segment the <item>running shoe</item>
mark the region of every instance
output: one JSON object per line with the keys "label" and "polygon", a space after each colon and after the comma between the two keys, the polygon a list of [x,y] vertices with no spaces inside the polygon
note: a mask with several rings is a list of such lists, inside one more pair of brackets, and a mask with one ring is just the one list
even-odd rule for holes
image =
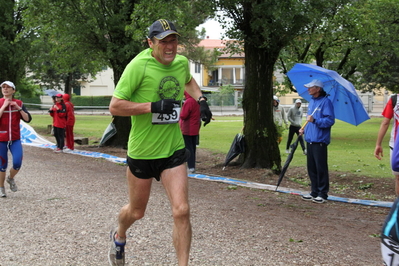
{"label": "running shoe", "polygon": [[314,203],[325,203],[327,200],[319,196],[315,198],[312,200]]}
{"label": "running shoe", "polygon": [[61,153],[64,151],[61,149],[57,148],[53,151],[56,153]]}
{"label": "running shoe", "polygon": [[307,201],[311,201],[315,198],[309,194],[304,194],[306,195],[302,195],[302,199]]}
{"label": "running shoe", "polygon": [[5,189],[6,188],[2,187],[0,189],[0,197],[6,197]]}
{"label": "running shoe", "polygon": [[66,147],[66,148],[63,149],[63,152],[67,153],[71,153],[74,151],[70,149]]}
{"label": "running shoe", "polygon": [[111,230],[110,235],[110,242],[111,242],[109,251],[108,255],[108,259],[111,266],[124,266],[125,264],[125,255],[124,248],[126,243],[120,243],[115,241],[116,228],[115,230]]}
{"label": "running shoe", "polygon": [[10,190],[14,192],[16,192],[18,189],[16,184],[14,178],[7,177],[7,184],[8,182],[10,186]]}

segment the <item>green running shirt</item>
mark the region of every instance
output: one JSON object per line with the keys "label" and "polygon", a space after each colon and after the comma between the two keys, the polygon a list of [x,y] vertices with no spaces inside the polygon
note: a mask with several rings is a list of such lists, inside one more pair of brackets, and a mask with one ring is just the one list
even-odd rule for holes
{"label": "green running shirt", "polygon": [[[152,49],[148,48],[137,55],[126,67],[114,91],[113,96],[117,98],[139,103],[154,102],[164,99],[174,99],[180,101],[183,99],[183,95],[185,88],[185,84],[190,81],[192,77],[190,73],[188,59],[180,55],[176,55],[174,61],[168,65],[164,65],[160,63],[151,55]],[[176,151],[185,147],[181,131],[178,123],[168,124],[152,124],[152,112],[146,114],[131,116],[131,128],[128,143],[128,156],[134,159],[155,159],[166,158],[170,156]]]}

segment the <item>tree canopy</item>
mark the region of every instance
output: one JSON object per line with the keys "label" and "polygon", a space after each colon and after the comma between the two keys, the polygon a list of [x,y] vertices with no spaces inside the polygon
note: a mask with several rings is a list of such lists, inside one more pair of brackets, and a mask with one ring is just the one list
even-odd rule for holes
{"label": "tree canopy", "polygon": [[[272,169],[279,171],[281,167],[281,159],[277,142],[278,134],[273,119],[272,101],[273,97],[273,80],[275,65],[283,49],[289,46],[293,40],[306,34],[312,26],[320,24],[326,18],[333,16],[336,8],[346,4],[349,0],[335,1],[326,0],[312,1],[298,1],[294,0],[280,1],[267,0],[254,2],[247,0],[238,1],[228,0],[218,0],[218,5],[228,18],[233,19],[227,27],[227,37],[244,41],[246,83],[243,98],[244,122],[244,131],[247,147],[244,154],[244,161],[242,167],[247,168],[259,167]],[[221,15],[220,22],[227,23]]]}
{"label": "tree canopy", "polygon": [[399,66],[396,59],[399,54],[397,45],[398,39],[398,22],[399,2],[391,0],[374,1],[368,0],[358,0],[334,6],[331,10],[331,15],[325,17],[320,21],[316,21],[305,29],[304,33],[295,38],[290,44],[282,50],[276,66],[277,70],[286,74],[295,63],[315,63],[319,66],[328,68],[336,71],[349,80],[360,90],[367,91],[382,88],[397,92],[399,88],[397,72]]}
{"label": "tree canopy", "polygon": [[23,34],[25,29],[22,14],[26,7],[23,2],[15,1],[2,1],[0,4],[0,13],[1,17],[0,26],[0,38],[1,42],[0,49],[0,58],[2,65],[0,69],[0,82],[7,80],[14,82],[16,86],[18,95],[23,94],[27,97],[32,97],[37,93],[36,88],[30,83],[28,81],[26,77],[26,59],[29,53],[29,48],[31,44],[31,36],[29,33]]}

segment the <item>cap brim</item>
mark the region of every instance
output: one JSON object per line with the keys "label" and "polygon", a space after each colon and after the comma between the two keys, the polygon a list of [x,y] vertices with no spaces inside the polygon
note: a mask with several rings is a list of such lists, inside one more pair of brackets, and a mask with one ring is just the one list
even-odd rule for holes
{"label": "cap brim", "polygon": [[175,34],[179,36],[181,35],[177,32],[173,30],[169,30],[164,32],[163,32],[155,36],[154,37],[159,40],[161,40],[170,35]]}
{"label": "cap brim", "polygon": [[8,81],[4,81],[4,82],[0,84],[0,87],[4,85],[4,84],[8,85],[8,86],[13,88],[15,91],[15,85],[12,83]]}

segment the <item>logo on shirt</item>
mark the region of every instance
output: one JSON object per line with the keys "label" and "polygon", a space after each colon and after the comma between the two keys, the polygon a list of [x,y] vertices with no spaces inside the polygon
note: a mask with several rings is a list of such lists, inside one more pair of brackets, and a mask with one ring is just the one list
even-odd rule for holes
{"label": "logo on shirt", "polygon": [[174,77],[172,76],[167,76],[162,79],[159,86],[159,95],[161,99],[176,99],[180,92],[180,84],[178,80]]}

